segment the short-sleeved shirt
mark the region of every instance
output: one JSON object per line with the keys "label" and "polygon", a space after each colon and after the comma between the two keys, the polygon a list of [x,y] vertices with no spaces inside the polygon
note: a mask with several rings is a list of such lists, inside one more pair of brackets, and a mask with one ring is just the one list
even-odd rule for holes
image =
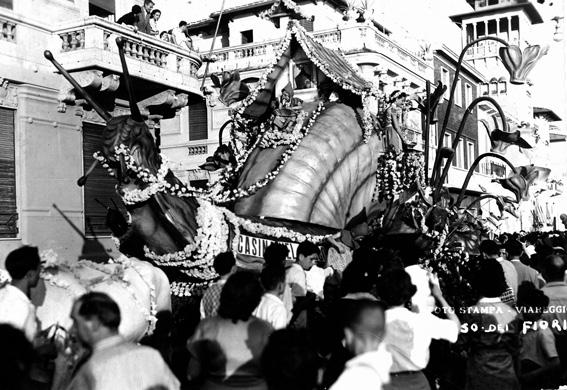
{"label": "short-sleeved shirt", "polygon": [[221,279],[209,286],[205,292],[201,300],[200,306],[200,310],[201,318],[204,318],[216,316],[217,314],[220,303],[220,296],[225,283],[226,283],[226,279]]}
{"label": "short-sleeved shirt", "polygon": [[526,334],[522,335],[522,345],[521,349],[520,360],[527,360],[532,362],[541,367],[545,367],[548,361],[558,356],[553,333],[549,328],[543,328],[538,326],[538,330],[528,330]]}
{"label": "short-sleeved shirt", "polygon": [[0,323],[7,323],[24,332],[28,340],[32,341],[36,336],[38,329],[38,324],[35,307],[24,293],[16,287],[11,285],[6,285],[0,289]]}
{"label": "short-sleeved shirt", "polygon": [[[563,309],[567,307],[567,284],[564,282],[548,282],[542,289],[544,294],[549,297],[549,308],[548,312],[544,313],[542,319],[548,321],[553,332],[556,336],[560,334],[563,338],[567,336],[567,331],[563,330],[563,325],[564,321],[567,321],[567,312]],[[552,325],[554,320],[557,320],[560,329]]]}
{"label": "short-sleeved shirt", "polygon": [[459,329],[456,323],[451,320],[439,318],[430,313],[415,313],[403,307],[394,307],[386,311],[386,335],[385,339],[389,352],[392,354],[393,362],[390,372],[417,371],[422,370],[426,367],[429,360],[429,347],[432,339],[441,339],[454,342],[458,339]]}
{"label": "short-sleeved shirt", "polygon": [[518,287],[524,282],[531,282],[536,288],[540,288],[543,280],[537,271],[531,267],[524,264],[518,259],[512,259],[511,262],[516,269],[518,278]]}
{"label": "short-sleeved shirt", "polygon": [[511,262],[507,260],[502,258],[498,258],[497,260],[503,268],[505,278],[508,285],[513,291],[514,297],[517,297],[518,285],[518,277],[517,272],[515,266]]}
{"label": "short-sleeved shirt", "polygon": [[282,329],[286,327],[289,320],[286,308],[282,300],[272,293],[264,293],[260,302],[260,303],[253,313],[253,315],[271,324],[274,329]]}

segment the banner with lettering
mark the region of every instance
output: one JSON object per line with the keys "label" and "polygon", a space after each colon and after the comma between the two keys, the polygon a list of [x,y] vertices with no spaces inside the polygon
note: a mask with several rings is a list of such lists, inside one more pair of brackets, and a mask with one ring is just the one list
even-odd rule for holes
{"label": "banner with lettering", "polygon": [[280,243],[286,246],[289,250],[287,260],[295,262],[298,244],[294,242],[279,241],[242,234],[240,233],[236,247],[232,247],[237,259],[238,265],[243,268],[249,268],[260,269],[263,263],[263,255],[266,248],[273,243]]}

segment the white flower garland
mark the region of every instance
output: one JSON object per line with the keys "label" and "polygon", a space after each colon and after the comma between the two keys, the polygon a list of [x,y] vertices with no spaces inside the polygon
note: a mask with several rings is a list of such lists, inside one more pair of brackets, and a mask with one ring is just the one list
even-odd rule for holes
{"label": "white flower garland", "polygon": [[309,18],[303,14],[300,7],[294,2],[291,0],[278,0],[274,2],[274,4],[268,10],[264,11],[259,14],[259,17],[263,19],[267,19],[277,10],[281,3],[282,3],[289,9],[296,13],[300,16],[305,18]]}
{"label": "white flower garland", "polygon": [[211,281],[207,281],[199,283],[175,282],[171,282],[170,287],[171,294],[180,297],[185,297],[198,296],[202,294],[206,288],[210,285]]}
{"label": "white flower garland", "polygon": [[294,126],[291,132],[286,129],[280,130],[276,128],[271,128],[270,131],[265,133],[262,138],[259,144],[259,148],[275,148],[279,146],[292,144],[296,138],[300,136],[303,125],[307,115],[306,111],[301,111],[296,117]]}

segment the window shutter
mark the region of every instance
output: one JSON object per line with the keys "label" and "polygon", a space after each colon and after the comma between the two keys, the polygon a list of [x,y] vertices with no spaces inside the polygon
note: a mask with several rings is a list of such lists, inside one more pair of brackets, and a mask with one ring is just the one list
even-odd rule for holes
{"label": "window shutter", "polygon": [[0,108],[0,238],[12,238],[17,237],[18,231],[18,217],[16,201],[16,184],[15,151],[14,122],[15,113],[14,110],[4,108]]}
{"label": "window shutter", "polygon": [[307,32],[313,32],[314,26],[313,20],[310,18],[308,19],[301,19],[299,23]]}
{"label": "window shutter", "polygon": [[[123,212],[121,199],[115,191],[116,179],[109,175],[108,171],[99,164],[89,176],[84,188],[84,203],[85,225],[85,232],[87,236],[110,235],[111,231],[106,225],[106,209],[94,200],[97,199],[106,205],[113,207],[111,199],[121,208]],[[83,122],[83,166],[85,172],[94,160],[93,154],[101,149],[102,145],[102,133],[105,126]]]}
{"label": "window shutter", "polygon": [[200,100],[198,101],[189,103],[189,140],[203,140],[208,138],[207,108],[205,100]]}

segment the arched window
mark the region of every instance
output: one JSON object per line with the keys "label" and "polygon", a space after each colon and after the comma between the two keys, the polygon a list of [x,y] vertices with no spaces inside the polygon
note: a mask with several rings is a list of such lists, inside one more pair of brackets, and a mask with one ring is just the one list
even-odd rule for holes
{"label": "arched window", "polygon": [[492,78],[490,81],[490,93],[491,95],[495,95],[498,94],[498,81],[496,78]]}
{"label": "arched window", "polygon": [[507,82],[505,78],[503,77],[501,77],[498,82],[499,88],[499,94],[506,94],[507,92]]}

